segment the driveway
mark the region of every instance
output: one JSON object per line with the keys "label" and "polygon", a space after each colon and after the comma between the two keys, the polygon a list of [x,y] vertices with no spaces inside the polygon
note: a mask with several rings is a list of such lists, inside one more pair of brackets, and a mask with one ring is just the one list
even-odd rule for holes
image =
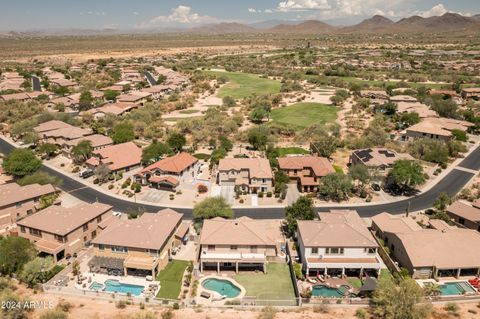
{"label": "driveway", "polygon": [[296,201],[300,196],[300,193],[298,189],[297,184],[287,184],[287,189],[286,200],[288,205],[290,205]]}
{"label": "driveway", "polygon": [[142,197],[142,200],[145,201],[155,203],[161,202],[166,196],[169,196],[169,194],[175,194],[170,192],[153,189],[149,189],[146,194]]}

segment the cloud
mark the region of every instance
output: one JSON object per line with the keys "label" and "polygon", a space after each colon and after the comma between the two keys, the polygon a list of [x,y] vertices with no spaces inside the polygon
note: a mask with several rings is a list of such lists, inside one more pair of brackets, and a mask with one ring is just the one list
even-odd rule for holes
{"label": "cloud", "polygon": [[257,13],[257,10],[253,8],[248,8],[248,10],[247,8],[248,12],[253,13]]}
{"label": "cloud", "polygon": [[267,13],[273,13],[273,10],[269,9],[265,9],[264,12]]}
{"label": "cloud", "polygon": [[132,12],[132,14],[136,16],[140,15],[140,13],[136,11]]}
{"label": "cloud", "polygon": [[279,11],[286,12],[295,11],[318,10],[327,10],[331,8],[327,0],[286,0],[288,1],[283,1],[278,4],[277,9]]}
{"label": "cloud", "polygon": [[434,16],[440,16],[445,14],[446,13],[457,13],[466,16],[470,16],[473,14],[469,13],[459,12],[448,10],[443,4],[439,3],[431,8],[431,9],[424,11],[418,11],[414,13],[422,17],[426,18]]}
{"label": "cloud", "polygon": [[86,15],[101,16],[105,16],[106,14],[105,12],[99,11],[88,11],[86,12],[80,12],[80,15]]}
{"label": "cloud", "polygon": [[217,19],[209,16],[204,16],[193,12],[190,6],[179,5],[178,7],[172,9],[171,14],[167,16],[163,15],[157,16],[148,21],[143,23],[138,26],[141,27],[167,26],[177,25],[196,25],[206,23],[210,23],[218,21]]}

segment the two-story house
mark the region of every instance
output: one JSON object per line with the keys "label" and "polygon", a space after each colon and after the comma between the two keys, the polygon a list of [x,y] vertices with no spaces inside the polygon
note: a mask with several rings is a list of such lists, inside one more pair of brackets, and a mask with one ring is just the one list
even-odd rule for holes
{"label": "two-story house", "polygon": [[270,164],[268,160],[263,158],[226,158],[220,160],[218,167],[217,183],[221,186],[234,186],[236,191],[249,192],[247,193],[271,192],[273,188],[273,176]]}
{"label": "two-story house", "polygon": [[320,178],[329,174],[335,172],[334,168],[327,158],[315,156],[292,156],[286,157],[278,158],[279,168],[287,174],[292,180],[296,181],[300,192],[313,192],[318,191],[318,189]]}
{"label": "two-story house", "polygon": [[247,217],[243,217],[232,220],[218,217],[209,220],[205,220],[201,231],[199,257],[200,271],[213,270],[219,272],[222,270],[233,270],[237,272],[240,270],[260,270],[266,273],[266,265],[268,261],[281,259],[285,239],[281,231],[281,222],[277,220],[254,220]]}
{"label": "two-story house", "polygon": [[185,236],[186,229],[182,223],[182,219],[183,215],[171,209],[164,209],[156,213],[145,213],[136,219],[128,220],[116,220],[110,224],[105,231],[92,241],[94,248],[94,257],[89,261],[89,265],[92,272],[98,272],[104,270],[123,275],[151,276],[154,278],[159,271],[165,267],[168,262],[172,249],[181,244],[181,237]]}
{"label": "two-story house", "polygon": [[108,205],[99,203],[89,204],[85,202],[76,206],[68,208],[60,206],[51,206],[33,215],[27,217],[17,222],[19,229],[19,236],[27,239],[34,243],[36,248],[41,255],[48,255],[53,256],[55,262],[67,256],[78,252],[101,232],[108,224],[112,218],[112,207]]}
{"label": "two-story house", "polygon": [[165,158],[148,166],[136,174],[135,175],[136,180],[143,185],[149,185],[154,188],[175,191],[177,186],[178,186],[183,182],[187,180],[193,180],[196,176],[198,168],[198,159],[186,152],[182,152],[173,156]]}
{"label": "two-story house", "polygon": [[55,189],[51,184],[43,185],[36,184],[21,186],[15,183],[9,183],[7,184],[0,185],[0,227],[15,223],[18,220],[34,213],[40,209],[40,198],[43,196],[52,195],[55,193]]}
{"label": "two-story house", "polygon": [[379,274],[382,264],[377,252],[378,245],[375,239],[365,224],[356,211],[346,210],[333,210],[329,213],[319,213],[320,220],[302,221],[298,221],[298,250],[301,257],[304,272],[308,275],[355,276],[361,277],[365,274],[372,276],[376,276]]}

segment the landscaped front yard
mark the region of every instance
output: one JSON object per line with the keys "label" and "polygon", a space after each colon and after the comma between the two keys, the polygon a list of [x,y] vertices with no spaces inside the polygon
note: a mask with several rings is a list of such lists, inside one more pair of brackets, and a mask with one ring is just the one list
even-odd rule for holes
{"label": "landscaped front yard", "polygon": [[297,103],[292,105],[275,109],[271,113],[271,119],[275,122],[282,124],[288,124],[298,128],[299,129],[303,129],[315,124],[319,124],[319,125],[336,122],[335,121],[337,117],[338,108],[334,106],[317,103]]}
{"label": "landscaped front yard", "polygon": [[278,148],[279,155],[280,157],[284,157],[288,155],[303,155],[311,153],[309,151],[299,147],[285,147],[283,148]]}
{"label": "landscaped front yard", "polygon": [[218,97],[222,98],[226,96],[230,96],[236,99],[244,98],[256,94],[279,93],[280,91],[281,83],[274,80],[262,78],[255,74],[242,73],[238,72],[229,72],[207,71],[209,74],[213,74],[217,76],[223,76],[227,78],[229,82],[221,88],[218,94]]}
{"label": "landscaped front yard", "polygon": [[232,278],[242,285],[246,290],[246,296],[254,296],[259,300],[291,300],[295,298],[295,294],[290,275],[288,264],[284,263],[269,263],[267,266],[267,274],[259,273],[248,273],[236,275]]}
{"label": "landscaped front yard", "polygon": [[188,265],[188,261],[178,260],[173,260],[158,274],[157,279],[160,283],[161,288],[157,296],[158,298],[173,299],[178,299],[181,291],[183,275]]}

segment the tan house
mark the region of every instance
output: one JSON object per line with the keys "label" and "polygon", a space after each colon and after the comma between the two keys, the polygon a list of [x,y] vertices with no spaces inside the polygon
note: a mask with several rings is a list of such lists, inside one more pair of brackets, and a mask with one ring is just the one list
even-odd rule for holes
{"label": "tan house", "polygon": [[217,183],[221,186],[234,186],[236,191],[241,191],[250,193],[267,192],[271,192],[273,188],[273,176],[270,164],[268,160],[263,158],[226,158],[220,160],[218,167]]}
{"label": "tan house", "polygon": [[93,239],[106,227],[113,217],[111,212],[112,207],[105,204],[95,203],[93,204],[83,203],[76,206],[68,208],[60,206],[51,206],[33,215],[27,217],[17,222],[20,231],[19,236],[27,239],[34,243],[37,250],[43,255],[48,255],[53,256],[55,262],[62,259],[66,256],[70,256],[78,252]]}
{"label": "tan house", "polygon": [[55,144],[61,146],[66,145],[69,141],[82,138],[90,135],[94,132],[89,128],[84,128],[76,127],[61,121],[53,120],[41,124],[35,127],[34,130],[39,136],[41,142],[46,143],[50,143]]}
{"label": "tan house", "polygon": [[393,150],[388,149],[384,148],[369,148],[367,149],[361,149],[353,151],[350,157],[350,164],[355,165],[362,164],[370,168],[377,170],[381,172],[385,172],[398,160],[415,160],[411,155],[404,153],[398,153]]}
{"label": "tan house", "polygon": [[198,159],[186,152],[182,152],[173,156],[165,158],[148,166],[135,175],[136,181],[144,185],[150,184],[149,185],[154,188],[175,191],[176,187],[186,180],[195,178],[198,168]]}
{"label": "tan house", "polygon": [[152,95],[151,93],[147,92],[136,91],[131,93],[126,94],[122,94],[117,97],[117,102],[132,103],[136,104],[137,105],[144,105],[144,104]]}
{"label": "tan house", "polygon": [[269,261],[280,260],[284,255],[283,248],[285,239],[281,231],[281,222],[277,220],[254,220],[247,217],[243,217],[231,220],[218,217],[209,220],[205,220],[202,228],[200,240],[200,253],[199,257],[200,271],[213,270],[219,272],[222,270],[233,270],[237,272],[240,270],[261,270],[266,272],[266,265]]}
{"label": "tan house", "polygon": [[466,88],[462,89],[461,95],[463,99],[480,99],[480,88]]}
{"label": "tan house", "polygon": [[473,203],[473,204],[460,201],[456,201],[447,207],[446,211],[449,216],[458,224],[468,228],[476,230],[480,232],[480,209],[478,201]]}
{"label": "tan house", "polygon": [[7,184],[0,185],[0,227],[15,223],[18,220],[34,213],[40,209],[40,199],[42,196],[53,195],[56,191],[54,187],[51,184],[43,185],[36,184],[21,186],[15,183],[9,183]]}
{"label": "tan house", "polygon": [[296,181],[298,187],[301,192],[314,192],[318,191],[319,182],[321,178],[335,171],[331,163],[327,158],[315,156],[292,156],[288,157],[278,158],[279,168],[287,174],[292,180]]}
{"label": "tan house", "polygon": [[372,276],[377,276],[382,268],[382,263],[377,251],[378,245],[375,239],[368,229],[366,225],[356,211],[348,210],[333,210],[329,213],[319,213],[320,220],[298,221],[298,248],[302,261],[303,269],[307,275],[325,275],[356,276],[361,277],[365,274]]}
{"label": "tan house", "polygon": [[416,221],[409,217],[395,216],[387,213],[383,213],[372,217],[372,230],[378,238],[382,239],[390,251],[393,258],[400,266],[406,268],[413,278],[428,278],[474,276],[480,275],[480,256],[477,251],[480,246],[480,233],[474,230],[453,227],[440,220],[435,221],[432,228],[421,228]]}
{"label": "tan house", "polygon": [[102,118],[109,114],[116,116],[120,116],[131,111],[133,109],[139,108],[137,107],[139,106],[135,104],[130,102],[118,102],[114,103],[109,103],[102,106],[101,107],[93,108],[85,112],[85,113],[93,115],[96,119]]}
{"label": "tan house", "polygon": [[427,118],[421,122],[410,127],[405,130],[402,135],[402,140],[407,141],[412,139],[421,138],[429,138],[438,140],[449,141],[452,136],[452,130],[459,130],[465,132],[474,124],[466,121],[444,118]]}
{"label": "tan house", "polygon": [[142,151],[139,147],[132,142],[128,142],[120,144],[108,146],[104,148],[93,151],[93,156],[86,161],[86,165],[92,168],[98,167],[100,165],[107,165],[111,172],[128,171],[133,168],[140,166],[141,161]]}
{"label": "tan house", "polygon": [[164,209],[155,214],[151,213],[145,213],[136,219],[130,220],[122,220],[118,219],[111,223],[105,231],[93,240],[94,250],[94,257],[90,260],[89,265],[92,271],[96,272],[104,270],[124,275],[128,274],[155,277],[158,272],[165,267],[168,262],[172,249],[180,245],[182,241],[178,238],[185,236],[186,229],[182,220],[183,215],[171,209]]}
{"label": "tan house", "polygon": [[93,151],[94,151],[113,145],[113,140],[109,137],[104,135],[98,134],[95,134],[87,136],[67,141],[62,147],[66,149],[67,153],[70,153],[71,149],[82,141],[89,141],[91,144]]}

